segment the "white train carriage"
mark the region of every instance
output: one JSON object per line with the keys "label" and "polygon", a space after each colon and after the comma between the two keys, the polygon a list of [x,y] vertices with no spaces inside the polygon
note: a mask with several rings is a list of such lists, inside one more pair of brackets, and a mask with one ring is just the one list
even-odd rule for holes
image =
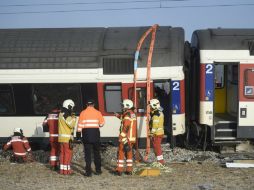
{"label": "white train carriage", "polygon": [[208,29],[206,30],[198,30],[193,33],[191,45],[193,53],[193,59],[190,68],[190,74],[191,81],[190,96],[191,100],[189,101],[192,111],[190,114],[190,120],[195,124],[191,127],[197,127],[196,131],[200,131],[200,127],[204,130],[207,126],[208,139],[211,139],[214,144],[236,143],[244,139],[254,139],[254,80],[254,29]]}
{"label": "white train carriage", "polygon": [[[73,99],[76,105],[75,110],[77,117],[85,105],[86,100],[92,98],[96,101],[96,106],[102,113],[106,121],[105,125],[101,130],[102,141],[116,140],[119,132],[120,121],[112,113],[121,111],[121,100],[127,98],[133,99],[133,65],[135,49],[140,38],[149,27],[125,27],[121,28],[70,28],[48,29],[0,29],[0,36],[0,138],[3,140],[12,134],[15,127],[24,128],[24,133],[32,142],[43,141],[49,136],[43,131],[42,124],[46,114],[55,106],[62,103],[64,99],[69,98]],[[183,134],[185,130],[184,75],[183,70],[184,32],[182,28],[175,28],[163,26],[158,28],[156,38],[152,62],[151,75],[152,96],[158,97],[161,101],[166,117],[165,129],[169,135]],[[146,64],[150,40],[146,40],[141,50],[137,72],[138,76],[137,92],[138,103],[137,107],[138,113],[138,133],[141,140],[146,137],[145,115],[146,107]]]}

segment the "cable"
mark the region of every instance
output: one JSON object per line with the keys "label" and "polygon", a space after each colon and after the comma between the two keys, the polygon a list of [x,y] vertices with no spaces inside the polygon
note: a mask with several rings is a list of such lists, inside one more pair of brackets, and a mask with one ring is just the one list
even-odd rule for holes
{"label": "cable", "polygon": [[143,7],[125,8],[113,8],[97,9],[93,9],[67,10],[63,10],[45,11],[30,11],[12,12],[0,12],[0,15],[17,14],[35,14],[54,13],[59,13],[78,12],[84,12],[109,11],[135,10],[139,10],[158,9],[170,9],[189,8],[203,8],[222,7],[229,7],[250,6],[254,6],[254,3],[251,3],[247,4],[229,4],[211,5],[195,5],[177,6],[161,6],[161,5],[149,7]]}
{"label": "cable", "polygon": [[132,1],[112,1],[94,2],[85,2],[67,3],[48,3],[30,4],[22,4],[4,5],[0,5],[0,7],[18,7],[35,6],[54,6],[71,5],[87,5],[104,4],[122,4],[139,3],[146,3],[159,2],[163,2],[176,1],[174,2],[193,1],[191,0],[136,0]]}

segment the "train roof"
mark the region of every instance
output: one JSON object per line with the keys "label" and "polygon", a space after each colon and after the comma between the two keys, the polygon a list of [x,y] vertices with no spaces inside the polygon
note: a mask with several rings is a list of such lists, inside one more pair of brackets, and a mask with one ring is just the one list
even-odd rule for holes
{"label": "train roof", "polygon": [[198,47],[199,49],[206,50],[250,50],[250,48],[253,48],[254,40],[254,29],[223,29],[217,28],[219,29],[213,29],[197,30],[193,32],[192,39],[192,47]]}
{"label": "train roof", "polygon": [[[117,27],[99,28],[51,28],[29,29],[0,29],[0,69],[45,69],[72,68],[76,69],[81,68],[103,68],[102,63],[104,58],[114,59],[129,58],[134,58],[136,47],[140,38],[149,27]],[[152,66],[156,67],[160,66],[164,67],[171,66],[182,66],[184,62],[183,58],[184,32],[182,28],[178,27],[160,26],[157,31],[153,57],[153,61]],[[149,37],[142,46],[141,53],[141,60],[138,67],[146,67],[146,63],[151,37]]]}

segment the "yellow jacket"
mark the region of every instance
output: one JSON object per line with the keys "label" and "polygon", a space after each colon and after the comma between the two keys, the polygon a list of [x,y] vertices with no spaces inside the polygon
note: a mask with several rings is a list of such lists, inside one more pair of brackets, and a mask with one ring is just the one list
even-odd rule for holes
{"label": "yellow jacket", "polygon": [[152,131],[150,131],[152,135],[159,136],[164,135],[164,115],[162,111],[156,110],[154,111],[151,112],[151,113],[150,130]]}
{"label": "yellow jacket", "polygon": [[73,114],[73,116],[69,116],[65,119],[63,116],[63,113],[60,113],[59,116],[58,123],[59,133],[58,142],[63,143],[68,143],[70,139],[73,139],[73,133],[76,122],[76,118]]}

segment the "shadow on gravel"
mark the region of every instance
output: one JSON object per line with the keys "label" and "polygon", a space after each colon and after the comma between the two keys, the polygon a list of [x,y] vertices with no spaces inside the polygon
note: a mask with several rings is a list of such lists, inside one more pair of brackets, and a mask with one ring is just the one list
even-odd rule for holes
{"label": "shadow on gravel", "polygon": [[71,166],[72,170],[76,172],[77,173],[81,174],[82,176],[85,172],[83,171],[85,171],[85,167],[81,164],[77,162],[73,162],[72,160],[72,165]]}

